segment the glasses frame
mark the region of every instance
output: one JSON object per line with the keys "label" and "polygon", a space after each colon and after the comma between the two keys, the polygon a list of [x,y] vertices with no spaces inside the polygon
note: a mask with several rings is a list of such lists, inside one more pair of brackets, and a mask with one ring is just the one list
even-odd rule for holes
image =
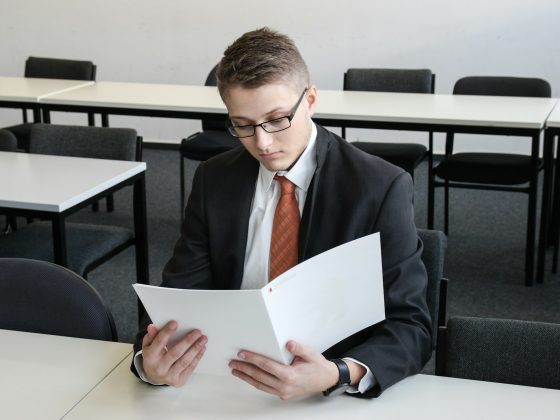
{"label": "glasses frame", "polygon": [[[233,136],[237,138],[243,138],[252,137],[255,135],[257,127],[261,127],[265,132],[270,133],[274,133],[278,132],[283,131],[291,127],[291,123],[304,96],[308,89],[308,87],[305,87],[297,102],[287,115],[282,117],[276,118],[257,124],[238,125],[238,126],[233,125],[233,124],[229,118],[227,119],[226,128],[229,133]],[[284,128],[272,130],[265,128],[265,125],[270,123],[274,121],[282,120],[283,119],[288,119],[288,126]],[[242,136],[238,135],[235,129],[238,128],[248,128],[253,127],[252,134]]]}

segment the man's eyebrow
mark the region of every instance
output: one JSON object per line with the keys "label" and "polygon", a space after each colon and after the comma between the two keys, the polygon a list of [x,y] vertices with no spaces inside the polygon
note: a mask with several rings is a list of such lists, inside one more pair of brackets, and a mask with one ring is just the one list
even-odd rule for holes
{"label": "man's eyebrow", "polygon": [[[231,115],[228,117],[231,119],[236,119],[248,121],[254,121],[249,118],[243,116],[239,116]],[[283,107],[278,107],[262,115],[265,117],[269,115],[273,114],[282,110],[283,110]]]}

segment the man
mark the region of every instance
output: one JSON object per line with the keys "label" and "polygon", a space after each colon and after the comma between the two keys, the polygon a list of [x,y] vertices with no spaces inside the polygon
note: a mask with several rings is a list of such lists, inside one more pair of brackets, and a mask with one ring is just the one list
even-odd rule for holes
{"label": "man", "polygon": [[[261,287],[281,272],[297,263],[346,242],[376,232],[381,234],[386,320],[359,332],[334,345],[323,354],[294,341],[287,342],[287,348],[295,357],[292,365],[286,366],[245,349],[229,364],[233,375],[263,391],[288,399],[322,391],[329,395],[344,392],[361,397],[375,397],[395,382],[420,370],[431,354],[431,326],[425,299],[427,276],[421,260],[422,245],[418,239],[413,218],[411,178],[406,172],[375,157],[363,153],[332,133],[314,124],[311,118],[318,99],[316,87],[310,84],[307,68],[292,39],[264,28],[243,35],[227,48],[217,70],[218,88],[229,114],[230,132],[239,139],[244,147],[222,154],[200,165],[195,175],[180,238],[171,259],[164,268],[162,286],[198,289],[245,289]],[[165,347],[178,325],[173,320],[158,331],[146,318],[141,327],[133,367],[142,379],[153,384],[184,385],[204,355],[207,339],[203,331],[193,330],[170,348]],[[281,235],[289,241],[278,246],[277,214],[280,207],[288,212],[295,233]],[[276,253],[278,249],[286,255],[279,267]],[[218,313],[220,308],[207,308]]]}

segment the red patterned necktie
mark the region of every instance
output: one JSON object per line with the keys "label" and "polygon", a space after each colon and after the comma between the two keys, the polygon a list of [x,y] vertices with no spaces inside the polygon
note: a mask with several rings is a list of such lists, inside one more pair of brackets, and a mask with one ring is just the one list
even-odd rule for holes
{"label": "red patterned necktie", "polygon": [[269,279],[272,280],[298,263],[298,247],[299,237],[300,215],[297,201],[295,195],[295,184],[283,176],[275,176],[274,179],[280,183],[281,193],[279,200],[276,206],[273,223],[270,252],[270,264]]}

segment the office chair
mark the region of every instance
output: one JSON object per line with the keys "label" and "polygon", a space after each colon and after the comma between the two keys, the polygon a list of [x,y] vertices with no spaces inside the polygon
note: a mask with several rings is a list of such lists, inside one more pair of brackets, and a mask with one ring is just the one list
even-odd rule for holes
{"label": "office chair", "polygon": [[[434,168],[430,183],[430,194],[434,195],[435,188],[444,186],[444,231],[447,235],[449,231],[449,187],[529,193],[526,255],[526,284],[531,286],[533,277],[528,262],[532,255],[536,224],[537,179],[532,179],[532,165],[537,163],[540,170],[542,162],[533,163],[531,156],[501,153],[453,153],[454,141],[454,132],[448,132],[446,138],[445,155],[442,161]],[[460,95],[480,95],[530,97],[551,97],[551,89],[549,83],[541,79],[530,78],[473,76],[460,79],[455,83],[453,94]],[[538,147],[539,137],[533,140],[533,147]],[[431,214],[429,220],[434,220]]]}
{"label": "office chair", "polygon": [[454,317],[448,320],[447,326],[440,329],[436,351],[436,375],[485,381],[559,389],[560,388],[560,325],[547,323],[515,320],[461,317]]}
{"label": "office chair", "polygon": [[[212,120],[202,120],[202,131],[193,134],[182,140],[180,147],[180,172],[181,220],[183,220],[185,204],[185,159],[196,161],[205,161],[216,155],[241,146],[241,144],[238,139],[230,135],[226,128],[226,118],[220,121]],[[216,73],[217,66],[214,66],[208,75],[204,86],[217,86]]]}
{"label": "office chair", "polygon": [[[118,341],[117,332],[111,312],[95,289],[82,278],[66,268],[44,261],[14,258],[0,258],[0,328],[4,329],[109,341]],[[40,359],[40,348],[37,355]]]}
{"label": "office chair", "polygon": [[[30,135],[30,153],[35,153],[53,155],[136,161],[141,161],[141,140],[133,129],[41,124],[33,124]],[[66,237],[68,253],[68,268],[85,278],[89,272],[136,242],[134,234],[130,229],[116,226],[97,225],[66,222]],[[25,258],[49,261],[53,261],[52,227],[50,222],[36,221],[18,229],[10,234],[0,237],[0,257]]]}
{"label": "office chair", "polygon": [[[17,149],[17,139],[13,133],[7,130],[0,129],[0,151],[5,152],[15,152]],[[6,219],[6,224],[1,234],[8,234],[11,230],[16,228],[16,218],[9,216]]]}
{"label": "office chair", "polygon": [[[25,66],[24,77],[29,78],[37,78],[60,79],[74,80],[95,81],[96,75],[96,66],[90,61],[84,61],[34,57],[29,57],[26,61]],[[29,151],[29,137],[32,124],[28,121],[27,108],[22,108],[23,122],[24,123],[3,128],[10,131],[18,138],[18,149]],[[94,125],[93,114],[88,114],[88,119],[89,125]]]}
{"label": "office chair", "polygon": [[423,252],[421,257],[426,269],[428,277],[428,283],[426,291],[426,299],[432,322],[433,349],[437,342],[438,327],[445,325],[446,318],[447,296],[447,279],[443,278],[443,270],[447,240],[446,236],[441,231],[418,229],[418,235],[423,244]]}
{"label": "office chair", "polygon": [[[426,69],[362,69],[350,68],[344,75],[343,90],[355,91],[389,92],[412,93],[423,93],[427,94],[434,93],[435,85],[435,74]],[[433,133],[429,132],[429,149],[422,144],[408,143],[362,142],[352,142],[353,145],[370,154],[375,155],[409,172],[414,180],[414,170],[427,156],[429,161],[429,172],[431,172],[432,162]],[[346,138],[346,128],[342,126],[342,137]]]}

